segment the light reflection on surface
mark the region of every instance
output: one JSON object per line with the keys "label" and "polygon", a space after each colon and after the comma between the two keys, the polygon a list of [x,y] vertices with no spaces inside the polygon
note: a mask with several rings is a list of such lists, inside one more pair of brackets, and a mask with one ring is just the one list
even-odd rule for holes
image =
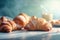
{"label": "light reflection on surface", "polygon": [[57,31],[59,28],[56,29],[52,29],[53,31],[46,32],[40,31],[24,31],[26,32],[22,31],[17,31],[9,33],[0,33],[0,39],[3,39],[6,40],[4,39],[9,40],[54,40],[52,39],[57,40],[57,38],[60,39],[59,35],[60,37],[60,32],[57,32]]}

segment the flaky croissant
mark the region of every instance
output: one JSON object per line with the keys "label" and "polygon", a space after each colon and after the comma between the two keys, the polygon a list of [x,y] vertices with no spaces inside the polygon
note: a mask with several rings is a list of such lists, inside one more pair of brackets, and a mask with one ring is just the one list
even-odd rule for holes
{"label": "flaky croissant", "polygon": [[10,32],[14,30],[17,30],[18,28],[15,23],[14,21],[10,20],[9,20],[5,17],[1,17],[0,20],[0,32]]}
{"label": "flaky croissant", "polygon": [[32,31],[37,30],[39,30],[48,31],[52,29],[52,27],[51,23],[48,23],[45,19],[41,18],[36,18],[34,15],[29,22],[25,27],[26,30],[34,30]]}
{"label": "flaky croissant", "polygon": [[24,13],[20,13],[19,15],[14,18],[15,23],[22,27],[23,27],[29,22],[30,18],[30,16],[28,16],[28,15]]}
{"label": "flaky croissant", "polygon": [[60,20],[52,20],[50,21],[49,22],[53,25],[60,25]]}

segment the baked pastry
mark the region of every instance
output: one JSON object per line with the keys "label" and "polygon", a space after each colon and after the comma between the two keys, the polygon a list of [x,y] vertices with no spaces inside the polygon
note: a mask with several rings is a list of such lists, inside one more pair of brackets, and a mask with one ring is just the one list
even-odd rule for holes
{"label": "baked pastry", "polygon": [[20,30],[22,28],[18,26],[17,26],[15,22],[11,20],[8,20],[8,21],[11,25],[12,26],[12,30]]}
{"label": "baked pastry", "polygon": [[15,23],[14,21],[10,20],[5,17],[1,17],[0,20],[0,32],[10,32],[14,30],[17,30],[18,28]]}
{"label": "baked pastry", "polygon": [[29,30],[36,30],[36,28],[37,20],[35,19],[37,19],[36,16],[35,16],[31,17],[31,18],[29,22],[24,28],[24,29]]}
{"label": "baked pastry", "polygon": [[60,20],[52,20],[49,22],[53,25],[60,25]]}
{"label": "baked pastry", "polygon": [[24,13],[20,13],[19,15],[14,18],[15,23],[21,27],[23,27],[29,22],[30,18],[30,16],[28,16],[28,15]]}
{"label": "baked pastry", "polygon": [[52,27],[51,23],[48,23],[45,19],[41,18],[32,17],[30,21],[29,22],[25,27],[26,30],[34,30],[32,31],[39,30],[48,31],[52,29]]}

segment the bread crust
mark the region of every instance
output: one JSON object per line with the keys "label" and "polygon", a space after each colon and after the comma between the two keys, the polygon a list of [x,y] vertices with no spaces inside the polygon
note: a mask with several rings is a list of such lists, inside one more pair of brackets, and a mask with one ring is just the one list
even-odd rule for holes
{"label": "bread crust", "polygon": [[30,22],[26,25],[25,29],[30,30],[34,30],[32,31],[36,30],[39,30],[48,31],[52,29],[52,24],[47,22],[45,19],[41,18],[32,18],[32,20],[30,20]]}
{"label": "bread crust", "polygon": [[20,13],[19,15],[14,18],[15,23],[22,27],[25,27],[29,21],[30,20],[30,16],[26,15],[28,14]]}

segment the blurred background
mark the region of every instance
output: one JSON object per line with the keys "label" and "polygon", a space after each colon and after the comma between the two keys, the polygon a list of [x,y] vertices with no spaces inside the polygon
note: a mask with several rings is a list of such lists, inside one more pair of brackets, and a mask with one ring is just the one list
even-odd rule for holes
{"label": "blurred background", "polygon": [[19,14],[19,13],[23,12],[31,16],[36,15],[34,16],[41,17],[43,12],[51,13],[55,16],[52,18],[56,19],[60,19],[60,0],[0,0],[0,16],[8,16],[13,18]]}

